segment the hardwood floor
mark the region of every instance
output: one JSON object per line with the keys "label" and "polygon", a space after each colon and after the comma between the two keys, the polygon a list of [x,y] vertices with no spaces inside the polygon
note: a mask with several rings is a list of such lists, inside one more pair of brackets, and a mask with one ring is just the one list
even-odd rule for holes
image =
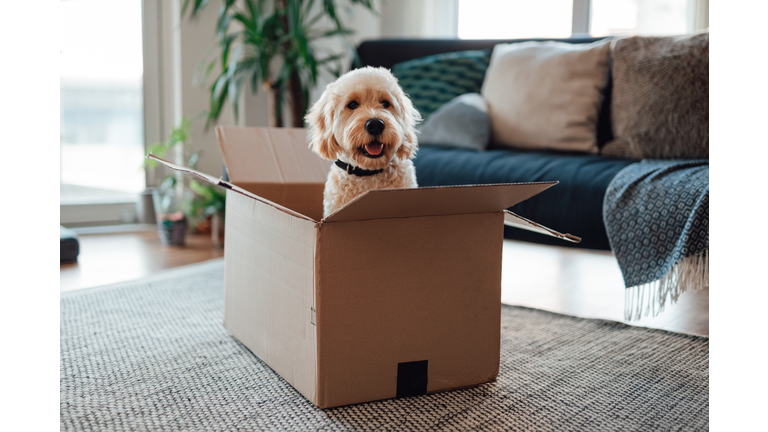
{"label": "hardwood floor", "polygon": [[607,319],[640,326],[709,336],[709,289],[683,293],[675,304],[667,304],[664,311],[655,316],[629,322],[624,320],[624,284],[620,269],[613,255],[607,252],[578,250],[505,240],[503,253],[502,288],[502,303],[526,306],[576,316]]}
{"label": "hardwood floor", "polygon": [[92,234],[80,235],[80,252],[77,263],[60,264],[60,290],[65,291],[99,286],[138,279],[161,270],[222,257],[224,253],[223,248],[213,246],[210,235],[187,235],[184,247],[163,245],[155,231],[112,234]]}
{"label": "hardwood floor", "polygon": [[[503,252],[502,289],[502,303],[526,306],[576,316],[623,321],[624,307],[624,286],[619,268],[613,256],[608,252],[584,251],[505,240]],[[77,263],[61,265],[60,278],[61,292],[138,279],[161,270],[222,257],[224,252],[222,248],[214,247],[208,235],[189,235],[185,247],[164,246],[155,232],[80,235],[80,255]],[[709,335],[709,291],[685,292],[674,305],[669,305],[657,316],[634,321],[628,324],[702,335]]]}

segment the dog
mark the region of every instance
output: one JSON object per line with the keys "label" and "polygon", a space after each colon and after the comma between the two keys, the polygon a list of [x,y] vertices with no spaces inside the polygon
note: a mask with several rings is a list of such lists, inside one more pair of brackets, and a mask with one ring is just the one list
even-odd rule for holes
{"label": "dog", "polygon": [[416,125],[421,121],[421,116],[389,70],[385,68],[366,67],[348,72],[327,86],[319,99],[312,107],[305,118],[309,127],[308,139],[310,149],[323,158],[334,162],[328,175],[324,191],[324,218],[368,190],[386,188],[418,188],[415,169],[412,160],[418,149]]}

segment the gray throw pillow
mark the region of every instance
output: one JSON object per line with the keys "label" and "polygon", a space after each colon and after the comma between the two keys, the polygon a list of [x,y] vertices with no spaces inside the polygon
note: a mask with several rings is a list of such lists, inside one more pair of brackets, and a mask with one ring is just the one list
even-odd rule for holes
{"label": "gray throw pillow", "polygon": [[709,159],[709,29],[691,35],[664,37],[638,36],[614,39],[611,46],[613,57],[613,85],[611,105],[611,112],[614,140],[606,144],[602,150],[602,155],[640,159]]}
{"label": "gray throw pillow", "polygon": [[489,143],[491,126],[486,103],[482,96],[477,93],[468,93],[456,97],[431,114],[425,123],[420,126],[419,145],[465,148],[476,150],[484,150]]}

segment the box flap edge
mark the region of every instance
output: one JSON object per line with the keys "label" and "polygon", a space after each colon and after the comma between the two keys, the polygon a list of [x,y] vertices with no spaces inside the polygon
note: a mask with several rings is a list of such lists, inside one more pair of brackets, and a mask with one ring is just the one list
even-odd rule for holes
{"label": "box flap edge", "polygon": [[239,187],[234,184],[204,173],[182,166],[173,163],[160,158],[150,153],[146,155],[146,158],[160,163],[174,170],[198,177],[212,184],[217,185],[241,194],[263,203],[271,206],[293,216],[310,221],[317,224],[318,222],[311,218],[301,214],[288,208],[268,200]]}
{"label": "box flap edge", "polygon": [[579,237],[566,233],[564,234],[546,227],[533,221],[522,217],[508,210],[504,210],[504,225],[527,230],[555,237],[575,243],[580,243],[582,239]]}
{"label": "box flap edge", "polygon": [[495,209],[492,211],[500,211],[510,207],[528,199],[559,183],[559,181],[543,181],[541,182],[531,182],[509,183],[487,184],[456,185],[444,186],[432,186],[413,188],[396,188],[374,189],[369,190],[359,195],[329,215],[321,219],[320,223],[336,222],[345,220],[346,213],[353,211],[358,205],[366,205],[359,203],[372,194],[392,193],[394,192],[420,190],[418,191],[431,190],[473,189],[489,187],[510,186],[521,186],[540,185],[546,187],[532,195],[510,204],[505,204],[505,207]]}

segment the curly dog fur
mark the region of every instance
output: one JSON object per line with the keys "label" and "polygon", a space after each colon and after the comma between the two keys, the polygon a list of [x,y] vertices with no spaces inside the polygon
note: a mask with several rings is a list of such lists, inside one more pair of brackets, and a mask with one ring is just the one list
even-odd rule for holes
{"label": "curly dog fur", "polygon": [[[346,171],[335,164],[331,168],[324,189],[324,218],[366,191],[372,189],[417,187],[415,169],[411,160],[418,149],[416,126],[421,117],[399,85],[396,78],[385,68],[367,67],[350,71],[328,86],[306,116],[309,127],[309,147],[324,159],[347,163],[351,168]],[[363,170],[382,171],[369,175],[358,175],[349,171],[356,167]]]}

